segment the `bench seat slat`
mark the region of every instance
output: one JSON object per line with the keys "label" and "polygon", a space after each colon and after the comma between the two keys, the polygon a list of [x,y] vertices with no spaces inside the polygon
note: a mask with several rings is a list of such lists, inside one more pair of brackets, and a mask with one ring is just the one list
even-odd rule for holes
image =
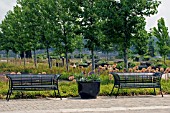
{"label": "bench seat slat", "polygon": [[31,88],[35,89],[33,88],[39,89],[48,88],[53,89],[57,89],[57,86],[55,85],[34,85],[30,86],[29,84],[28,86],[24,85],[26,86],[13,86],[13,89],[22,89]]}
{"label": "bench seat slat", "polygon": [[129,88],[127,87],[134,88],[155,88],[153,87],[158,88],[160,87],[159,84],[155,83],[120,83],[120,87],[125,87]]}

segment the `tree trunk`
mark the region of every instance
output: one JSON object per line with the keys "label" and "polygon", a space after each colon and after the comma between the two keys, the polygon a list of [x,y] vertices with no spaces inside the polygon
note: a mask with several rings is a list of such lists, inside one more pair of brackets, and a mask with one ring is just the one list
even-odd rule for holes
{"label": "tree trunk", "polygon": [[80,61],[82,62],[82,57],[81,59],[82,55],[82,51],[80,49],[79,53],[80,57]]}
{"label": "tree trunk", "polygon": [[25,51],[23,52],[24,58],[24,68],[25,70],[26,62],[26,58]]}
{"label": "tree trunk", "polygon": [[48,63],[50,70],[52,68],[51,63],[49,52],[48,46],[46,49],[47,53]]}
{"label": "tree trunk", "polygon": [[164,63],[167,67],[166,60],[166,56],[164,54],[163,58],[164,56]]}
{"label": "tree trunk", "polygon": [[106,61],[108,61],[109,57],[109,52],[107,50],[107,56]]}
{"label": "tree trunk", "polygon": [[68,54],[67,49],[65,54],[66,56],[66,68],[68,72],[69,70],[69,65]]}
{"label": "tree trunk", "polygon": [[37,67],[37,59],[35,49],[34,50],[34,63],[36,69]]}
{"label": "tree trunk", "polygon": [[[31,50],[27,50],[29,51],[25,51],[25,57],[28,58],[32,58],[32,55]],[[24,57],[24,52],[20,52],[22,53],[20,55],[22,60]]]}
{"label": "tree trunk", "polygon": [[130,35],[126,30],[124,34],[125,34],[124,41],[124,45],[123,46],[124,50],[123,48],[124,58],[124,63],[125,67],[124,65],[125,69],[124,71],[128,72],[128,47],[130,39],[127,37],[130,37]]}
{"label": "tree trunk", "polygon": [[124,60],[126,71],[127,73],[128,71],[128,56],[127,52],[128,54],[128,50],[125,46],[124,51]]}
{"label": "tree trunk", "polygon": [[62,57],[62,65],[64,68],[65,63],[64,65],[64,57]]}
{"label": "tree trunk", "polygon": [[6,50],[7,60],[7,64],[9,61],[9,50]]}
{"label": "tree trunk", "polygon": [[94,58],[94,50],[92,48],[91,52],[92,56],[92,71],[96,70],[95,69],[95,65]]}
{"label": "tree trunk", "polygon": [[32,58],[32,55],[31,50],[29,50],[25,52],[26,58]]}
{"label": "tree trunk", "polygon": [[17,65],[17,61],[18,55],[16,52],[15,59],[15,65]]}

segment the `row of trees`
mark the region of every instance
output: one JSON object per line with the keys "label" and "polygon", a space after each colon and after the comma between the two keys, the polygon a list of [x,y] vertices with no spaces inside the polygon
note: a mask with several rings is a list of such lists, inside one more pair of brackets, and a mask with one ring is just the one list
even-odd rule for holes
{"label": "row of trees", "polygon": [[[124,60],[126,65],[126,69],[128,69],[128,52],[130,47],[134,45],[136,49],[142,54],[146,53],[145,49],[147,41],[149,37],[145,29],[146,22],[144,17],[156,14],[160,1],[154,0],[28,0],[17,0],[17,4],[12,11],[8,12],[5,18],[0,26],[0,48],[6,51],[8,55],[9,49],[16,53],[24,53],[24,60],[25,58],[25,52],[29,50],[34,51],[34,56],[35,66],[37,66],[36,61],[36,55],[35,51],[41,48],[45,48],[47,52],[47,56],[49,65],[51,67],[50,61],[49,48],[53,47],[59,55],[64,52],[66,59],[67,69],[68,71],[68,53],[72,53],[76,49],[88,48],[91,52],[92,56],[92,70],[94,70],[94,50],[97,48],[101,50],[108,51],[113,50],[112,48],[116,46],[119,50],[123,52]],[[156,31],[156,28],[153,30]],[[156,32],[153,33],[156,35]]]}

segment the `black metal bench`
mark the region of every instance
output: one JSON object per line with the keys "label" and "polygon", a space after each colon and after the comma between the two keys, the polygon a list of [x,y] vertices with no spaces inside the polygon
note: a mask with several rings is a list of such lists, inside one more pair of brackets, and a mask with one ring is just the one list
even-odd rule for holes
{"label": "black metal bench", "polygon": [[113,75],[114,79],[114,85],[110,94],[111,95],[112,95],[112,91],[113,93],[115,87],[118,88],[116,95],[117,98],[118,94],[120,88],[154,88],[154,92],[156,96],[156,93],[155,88],[159,88],[162,96],[163,98],[163,95],[161,87],[161,79],[162,73],[110,73]]}
{"label": "black metal bench", "polygon": [[23,98],[23,94],[22,91],[37,91],[50,90],[54,90],[55,97],[57,97],[55,89],[56,90],[58,90],[58,92],[60,99],[62,99],[59,91],[58,82],[60,75],[58,74],[54,75],[48,74],[7,74],[6,76],[9,80],[9,89],[7,95],[6,100],[9,101],[11,95],[13,91],[13,90],[20,91],[21,91],[22,95]]}

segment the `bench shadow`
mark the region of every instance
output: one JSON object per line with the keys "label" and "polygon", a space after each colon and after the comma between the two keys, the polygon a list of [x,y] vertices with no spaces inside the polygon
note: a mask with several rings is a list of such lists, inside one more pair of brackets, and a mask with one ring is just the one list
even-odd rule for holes
{"label": "bench shadow", "polygon": [[[117,98],[114,97],[116,96],[110,96],[110,98],[120,99],[123,98],[160,98],[158,97],[162,98],[162,96],[160,95],[136,95],[132,96],[117,96]],[[108,98],[109,98],[109,97],[108,96]]]}
{"label": "bench shadow", "polygon": [[[162,98],[162,96],[160,95],[141,95],[127,96],[117,96],[117,98],[115,98],[114,94],[113,96],[99,96],[95,99],[119,99],[130,98]],[[83,99],[80,97],[70,97],[66,99],[75,100],[95,100],[93,99]]]}
{"label": "bench shadow", "polygon": [[83,99],[80,97],[70,97],[66,99],[71,100],[91,100],[100,99],[98,98],[93,98]]}

